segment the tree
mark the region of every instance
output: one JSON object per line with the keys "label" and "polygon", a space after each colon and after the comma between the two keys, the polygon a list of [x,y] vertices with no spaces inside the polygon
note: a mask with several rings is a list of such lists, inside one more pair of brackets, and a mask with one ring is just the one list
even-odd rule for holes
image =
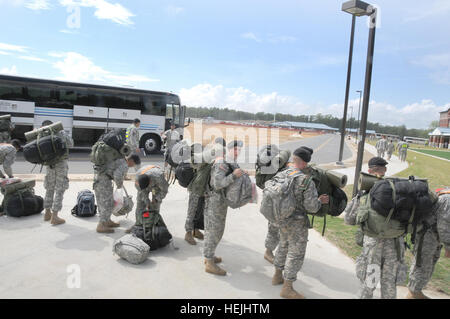
{"label": "tree", "polygon": [[429,129],[432,130],[437,129],[435,128],[439,127],[439,121],[437,120],[433,121],[432,121],[429,126]]}

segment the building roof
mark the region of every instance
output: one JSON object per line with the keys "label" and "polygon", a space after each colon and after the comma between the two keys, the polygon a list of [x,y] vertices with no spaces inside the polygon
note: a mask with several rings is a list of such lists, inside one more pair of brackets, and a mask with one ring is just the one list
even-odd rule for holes
{"label": "building roof", "polygon": [[283,122],[278,122],[272,123],[272,126],[286,127],[301,128],[305,128],[323,130],[329,130],[338,131],[338,129],[330,127],[324,124],[318,123],[297,122],[285,121]]}
{"label": "building roof", "polygon": [[439,112],[440,113],[446,113],[450,111],[450,108],[447,108],[449,109]]}
{"label": "building roof", "polygon": [[[358,129],[354,128],[350,128],[346,129],[348,132],[357,132]],[[366,130],[366,134],[376,134],[375,130]]]}
{"label": "building roof", "polygon": [[438,127],[432,132],[427,135],[434,136],[450,136],[450,128],[442,127]]}

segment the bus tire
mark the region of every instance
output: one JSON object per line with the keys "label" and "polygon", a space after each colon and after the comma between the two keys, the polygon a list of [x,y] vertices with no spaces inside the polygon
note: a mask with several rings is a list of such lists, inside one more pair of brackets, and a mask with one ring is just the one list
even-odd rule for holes
{"label": "bus tire", "polygon": [[140,147],[144,149],[146,154],[152,154],[159,153],[161,149],[161,140],[159,136],[155,134],[146,134],[141,138]]}

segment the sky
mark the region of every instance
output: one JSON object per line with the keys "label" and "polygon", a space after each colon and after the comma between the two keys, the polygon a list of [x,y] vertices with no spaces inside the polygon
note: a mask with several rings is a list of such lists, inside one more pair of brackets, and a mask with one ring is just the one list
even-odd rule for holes
{"label": "sky", "polygon": [[[225,107],[252,112],[276,112],[298,115],[329,114],[342,118],[345,91],[351,23],[351,15],[341,11],[342,1],[330,0],[311,1],[295,0],[231,0],[223,1],[185,0],[0,0],[0,73],[41,78],[124,86],[177,93],[185,106]],[[426,128],[439,117],[438,112],[450,108],[450,0],[378,0],[372,3],[377,6],[379,14],[376,38],[369,112],[369,121],[389,125],[404,125],[409,128]],[[363,90],[369,30],[366,17],[358,17],[356,23],[352,75],[350,91],[349,116],[357,117],[359,102],[359,90]]]}

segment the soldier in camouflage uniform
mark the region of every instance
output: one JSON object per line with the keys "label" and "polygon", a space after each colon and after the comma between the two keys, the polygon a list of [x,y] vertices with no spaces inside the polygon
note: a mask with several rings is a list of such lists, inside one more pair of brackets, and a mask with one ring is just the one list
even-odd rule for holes
{"label": "soldier in camouflage uniform", "polygon": [[[430,280],[436,264],[440,257],[442,246],[445,245],[445,256],[450,258],[450,189],[438,189],[439,200],[433,207],[430,215],[425,222],[427,226],[425,231],[417,234],[413,253],[415,257],[411,266],[409,276],[410,280],[408,284],[409,292],[407,296],[408,299],[430,299],[421,292]],[[418,262],[418,254],[420,254],[420,265]],[[422,246],[419,253],[420,243],[422,239]]]}
{"label": "soldier in camouflage uniform", "polygon": [[[21,150],[22,148],[20,141],[15,139],[11,143],[11,144],[4,143],[0,144],[0,164],[2,164],[5,172],[8,176],[9,178],[13,178],[12,166],[15,161],[17,151]],[[4,174],[0,171],[0,176],[4,177],[5,178]]]}
{"label": "soldier in camouflage uniform", "polygon": [[392,155],[395,148],[394,144],[393,143],[391,139],[388,144],[386,149],[387,155],[387,160],[390,160]]}
{"label": "soldier in camouflage uniform", "polygon": [[179,131],[175,130],[176,126],[172,121],[171,125],[171,129],[161,133],[161,135],[165,140],[166,138],[166,147],[164,156],[165,162],[165,168],[166,168],[168,164],[167,160],[173,146],[180,141],[180,136]]}
{"label": "soldier in camouflage uniform", "polygon": [[132,155],[124,159],[123,157],[112,162],[109,162],[102,166],[94,165],[94,180],[93,187],[98,206],[98,210],[100,219],[96,229],[98,233],[114,233],[114,227],[118,227],[121,225],[112,221],[111,216],[114,207],[113,186],[113,179],[118,189],[123,187],[123,182],[127,171],[129,167],[133,167],[137,164],[140,164],[140,158],[136,155]]}
{"label": "soldier in camouflage uniform", "polygon": [[10,143],[11,139],[11,132],[14,130],[15,126],[13,122],[9,120],[9,129],[6,131],[1,131],[0,134],[0,143]]}
{"label": "soldier in camouflage uniform", "polygon": [[[361,254],[356,260],[356,273],[357,277],[360,281],[360,288],[358,294],[359,299],[368,299],[373,298],[373,293],[379,281],[381,285],[381,298],[386,299],[395,299],[397,291],[396,286],[400,278],[406,277],[404,273],[404,258],[405,246],[403,237],[391,239],[386,239],[374,238],[364,235],[363,240],[363,249]],[[381,178],[385,176],[387,162],[380,157],[375,157],[369,160],[369,168],[368,172]],[[344,220],[347,225],[356,225],[356,218],[359,205],[359,197],[355,197],[347,206],[345,210]]]}
{"label": "soldier in camouflage uniform", "polygon": [[[315,213],[320,209],[322,204],[328,203],[329,199],[328,195],[324,195],[318,196],[317,190],[310,177],[302,173],[294,179],[293,192],[297,203],[294,212],[288,219],[286,226],[279,227],[280,233],[280,242],[274,258],[275,273],[272,279],[272,285],[284,284],[279,295],[284,298],[295,299],[303,299],[304,297],[293,288],[293,282],[297,280],[297,275],[303,265],[308,239],[309,220],[306,213]],[[304,169],[311,159],[312,149],[301,147],[294,151],[293,156],[294,167],[288,168],[294,172]]]}
{"label": "soldier in camouflage uniform", "polygon": [[[131,125],[127,128],[126,135],[126,142],[132,150],[132,154],[139,155],[140,151],[139,147],[139,143],[140,139],[139,134],[140,121],[139,119],[135,119]],[[134,166],[136,173],[140,168],[140,164],[138,164]]]}
{"label": "soldier in camouflage uniform", "polygon": [[[142,212],[146,211],[159,213],[162,201],[167,195],[169,186],[164,176],[163,171],[159,166],[149,165],[148,166],[142,167],[136,174],[135,186],[138,191],[137,197],[136,212],[135,210],[136,219],[135,226],[142,226]],[[125,232],[130,233],[133,227],[131,227]],[[152,195],[152,199],[149,198],[150,192]],[[149,214],[151,219],[154,215],[153,214]]]}
{"label": "soldier in camouflage uniform", "polygon": [[199,229],[194,229],[194,220],[197,212],[198,206],[200,201],[204,195],[205,190],[203,186],[205,185],[204,181],[200,180],[196,180],[197,172],[201,169],[209,169],[208,164],[203,162],[202,157],[202,144],[193,144],[191,147],[191,154],[193,155],[191,158],[191,164],[194,170],[194,178],[187,188],[189,193],[189,197],[188,208],[187,216],[185,224],[185,231],[186,229],[185,239],[188,243],[192,245],[196,245],[195,238],[202,240],[204,239],[204,236]]}
{"label": "soldier in camouflage uniform", "polygon": [[380,140],[376,143],[376,147],[378,155],[378,157],[384,157],[387,146],[387,141],[384,136],[383,136],[381,140]]}
{"label": "soldier in camouflage uniform", "polygon": [[212,147],[219,150],[214,153],[216,156],[211,169],[211,173],[210,182],[205,193],[205,208],[204,212],[205,230],[205,239],[203,252],[205,259],[205,271],[214,274],[224,276],[226,275],[226,271],[216,265],[222,261],[221,257],[215,257],[215,250],[223,235],[225,227],[227,211],[228,207],[225,200],[223,191],[239,177],[245,173],[235,161],[239,155],[243,145],[242,141],[232,141],[227,146],[227,158],[223,159],[223,145],[216,144]]}
{"label": "soldier in camouflage uniform", "polygon": [[[52,165],[46,165],[46,173],[44,181],[44,187],[46,190],[44,201],[44,207],[45,211],[44,216],[44,221],[49,221],[53,225],[57,225],[65,223],[64,219],[58,217],[58,213],[62,210],[64,193],[69,188],[68,167],[68,151],[59,161]],[[68,149],[73,146],[73,140],[64,130],[60,130],[57,134],[63,141]],[[51,121],[47,120],[43,122],[41,127],[47,126],[54,123]]]}

